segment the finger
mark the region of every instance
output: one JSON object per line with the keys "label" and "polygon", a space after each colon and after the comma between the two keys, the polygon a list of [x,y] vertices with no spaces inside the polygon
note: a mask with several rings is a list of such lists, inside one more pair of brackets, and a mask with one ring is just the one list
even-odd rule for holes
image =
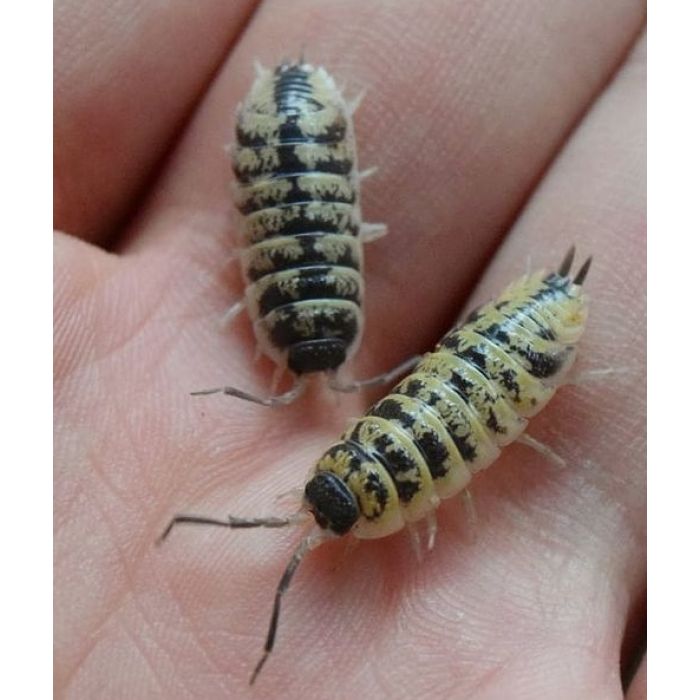
{"label": "finger", "polygon": [[[208,258],[223,310],[231,303],[230,277],[222,273],[221,259],[232,246],[232,231],[225,214],[229,211],[228,165],[218,145],[231,140],[234,107],[250,86],[254,58],[271,64],[305,44],[308,57],[331,68],[352,94],[367,87],[367,97],[357,116],[360,167],[379,165],[379,173],[363,186],[364,219],[387,222],[393,233],[367,248],[367,308],[366,341],[357,377],[370,376],[427,347],[447,326],[487,258],[566,135],[620,61],[643,21],[640,5],[626,2],[601,3],[547,2],[526,6],[503,3],[402,3],[400,7],[360,2],[328,5],[323,13],[313,11],[310,3],[264,5],[204,101],[129,238],[131,251],[149,246],[180,246],[201,264]],[[231,342],[220,339],[222,353],[231,356]]]}
{"label": "finger", "polygon": [[104,241],[127,212],[136,194],[146,183],[202,91],[255,6],[254,0],[233,3],[224,1],[145,3],[128,0],[87,3],[64,0],[55,9],[55,226],[90,240]]}

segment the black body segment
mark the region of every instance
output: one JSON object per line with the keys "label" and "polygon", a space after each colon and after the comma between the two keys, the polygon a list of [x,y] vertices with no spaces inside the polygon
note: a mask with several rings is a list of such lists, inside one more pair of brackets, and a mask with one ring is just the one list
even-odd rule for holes
{"label": "black body segment", "polygon": [[288,368],[297,375],[307,374],[315,371],[336,370],[345,362],[347,344],[341,339],[333,339],[328,338],[295,343],[289,350],[288,359]]}

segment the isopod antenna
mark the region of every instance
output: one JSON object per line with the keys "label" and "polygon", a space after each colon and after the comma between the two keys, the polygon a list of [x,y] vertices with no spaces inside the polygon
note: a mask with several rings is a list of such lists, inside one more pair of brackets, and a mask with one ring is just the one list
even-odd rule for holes
{"label": "isopod antenna", "polygon": [[[319,544],[333,535],[329,532],[318,529],[312,532],[303,538],[295,550],[277,586],[273,608],[263,653],[250,678],[249,684],[253,685],[274,646],[279,622],[282,597],[288,588],[297,569],[305,555]],[[182,524],[216,526],[234,529],[245,529],[261,527],[266,528],[281,528],[304,523],[308,523],[310,514],[306,511],[299,511],[289,516],[253,518],[247,519],[230,516],[226,519],[218,519],[205,516],[182,514],[174,516],[157,541],[157,545],[161,545],[176,525]]]}
{"label": "isopod antenna", "polygon": [[247,519],[230,516],[226,519],[220,519],[197,515],[179,514],[174,516],[166,528],[156,542],[157,546],[162,544],[176,525],[183,524],[205,525],[223,527],[233,529],[242,529],[262,527],[269,528],[279,528],[302,523],[308,521],[308,513],[300,511],[289,516],[253,518]]}
{"label": "isopod antenna", "polygon": [[315,531],[305,537],[296,548],[277,586],[273,608],[263,653],[250,678],[249,684],[252,686],[273,649],[279,621],[282,597],[288,588],[295,573],[304,556],[312,549],[330,536],[327,532]]}

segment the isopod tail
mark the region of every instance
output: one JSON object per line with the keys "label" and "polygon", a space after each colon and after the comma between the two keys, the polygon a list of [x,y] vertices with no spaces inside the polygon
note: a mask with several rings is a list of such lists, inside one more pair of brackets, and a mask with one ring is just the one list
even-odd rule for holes
{"label": "isopod tail", "polygon": [[564,277],[568,276],[575,256],[575,246],[571,246],[564,258],[562,262],[558,271],[559,276]]}
{"label": "isopod tail", "polygon": [[582,285],[587,276],[591,266],[592,262],[592,255],[584,263],[574,278],[573,283],[577,285]]}

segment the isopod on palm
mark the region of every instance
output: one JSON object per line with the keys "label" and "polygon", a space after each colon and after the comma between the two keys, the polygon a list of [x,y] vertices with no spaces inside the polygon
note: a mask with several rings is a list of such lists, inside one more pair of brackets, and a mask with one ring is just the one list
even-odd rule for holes
{"label": "isopod on palm", "polygon": [[282,395],[260,398],[230,386],[194,393],[203,394],[221,392],[270,406],[290,403],[302,393],[309,375],[327,372],[333,389],[347,391],[393,379],[411,363],[369,380],[345,383],[337,373],[354,355],[361,340],[363,328],[363,243],[385,234],[386,226],[362,222],[359,187],[362,174],[358,170],[352,115],[359,101],[349,105],[326,69],[303,62],[283,63],[273,70],[260,68],[251,90],[239,108],[232,158],[237,184],[236,204],[243,217],[240,258],[246,285],[245,300],[237,303],[229,315],[235,315],[245,307],[252,321],[259,350],[277,365],[277,377],[287,369],[295,379],[292,389]]}
{"label": "isopod on palm", "polygon": [[[581,289],[592,259],[588,259],[575,275],[570,275],[574,254],[573,247],[556,272],[529,274],[508,286],[498,298],[478,308],[461,324],[447,333],[432,352],[423,355],[414,370],[348,428],[339,441],[327,449],[317,462],[305,486],[300,510],[286,517],[216,519],[197,515],[175,515],[162,536],[161,542],[177,523],[206,524],[232,528],[281,527],[306,523],[312,530],[304,536],[292,557],[277,588],[272,616],[263,654],[250,679],[253,683],[274,645],[282,597],[305,553],[328,539],[349,534],[360,539],[384,538],[421,520],[428,520],[431,548],[436,526],[434,513],[441,501],[465,492],[474,474],[493,464],[503,447],[523,437],[529,418],[540,412],[564,380],[574,361],[587,316],[587,298]],[[529,436],[525,444],[539,445]]]}

